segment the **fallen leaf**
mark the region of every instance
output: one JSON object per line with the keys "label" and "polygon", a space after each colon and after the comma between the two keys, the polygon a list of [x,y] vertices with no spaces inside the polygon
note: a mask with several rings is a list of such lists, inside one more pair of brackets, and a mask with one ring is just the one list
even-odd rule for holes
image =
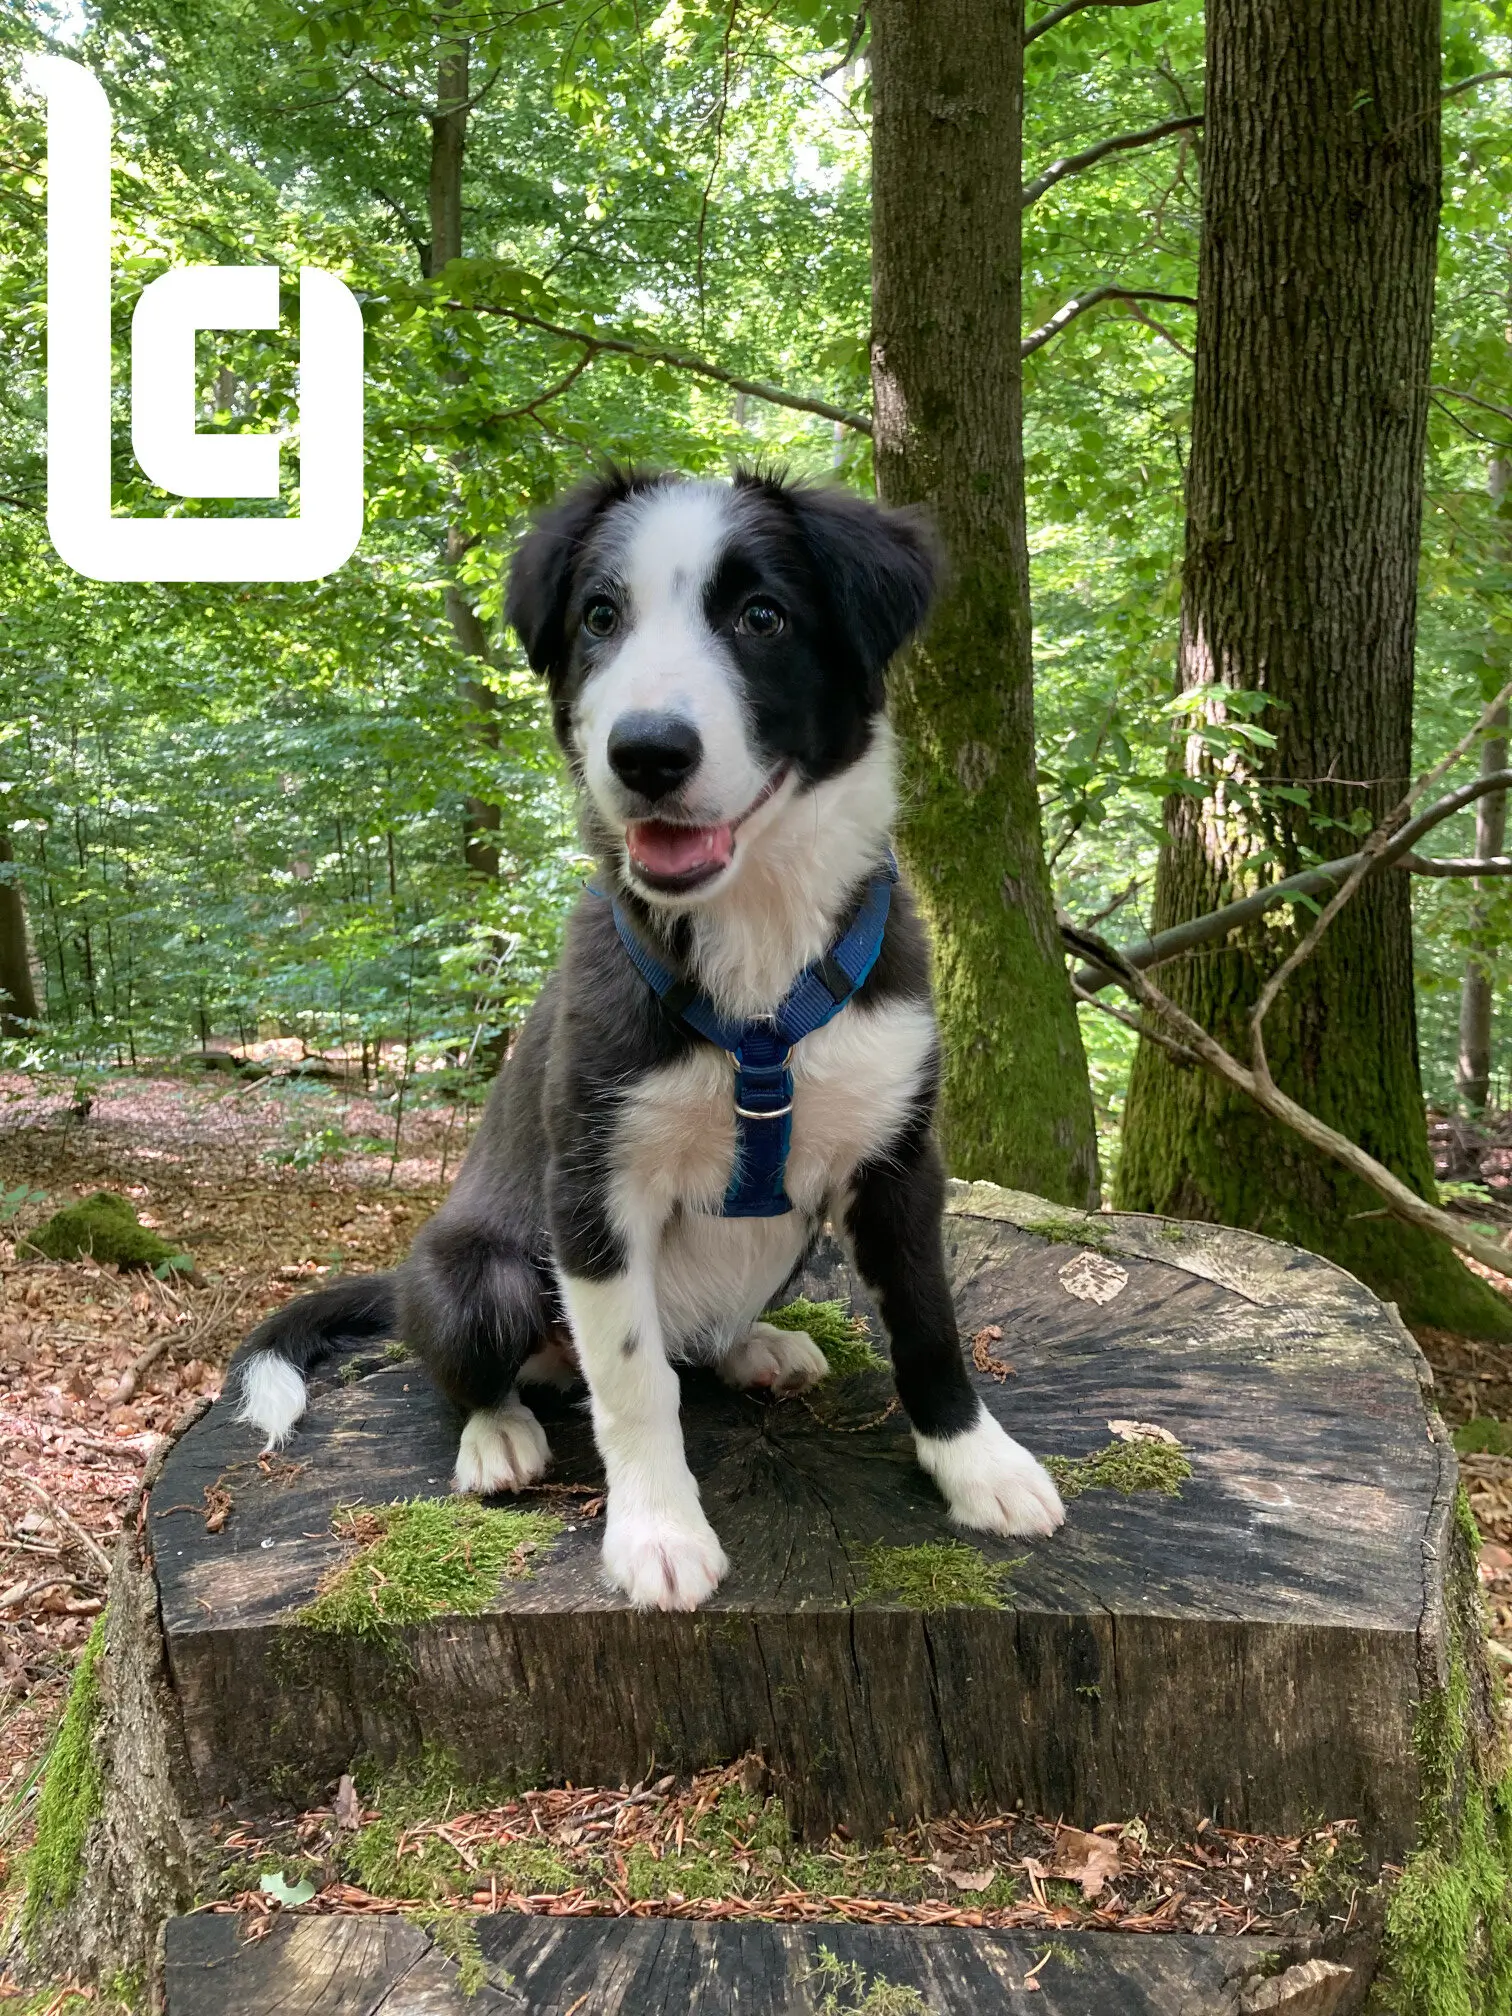
{"label": "fallen leaf", "polygon": [[282,1872],[261,1875],[258,1888],[273,1902],[283,1906],[295,1906],[304,1904],[312,1900],[316,1893],[314,1882],[306,1878],[293,1885],[288,1884]]}
{"label": "fallen leaf", "polygon": [[980,1893],[990,1888],[998,1872],[992,1868],[981,1870],[958,1870],[934,1861],[928,1865],[935,1873],[957,1889],[964,1892]]}
{"label": "fallen leaf", "polygon": [[1179,1446],[1179,1438],[1169,1430],[1156,1424],[1125,1419],[1109,1420],[1108,1427],[1118,1439],[1128,1442],[1144,1441],[1161,1443],[1170,1446]]}
{"label": "fallen leaf", "polygon": [[1091,1901],[1100,1895],[1109,1881],[1117,1877],[1122,1868],[1117,1843],[1099,1835],[1064,1827],[1057,1838],[1055,1854],[1047,1872],[1054,1878],[1078,1882],[1085,1900]]}
{"label": "fallen leaf", "polygon": [[1058,1277],[1065,1291],[1078,1299],[1103,1306],[1121,1293],[1128,1284],[1128,1271],[1117,1263],[1096,1252],[1083,1251],[1065,1264],[1059,1271]]}

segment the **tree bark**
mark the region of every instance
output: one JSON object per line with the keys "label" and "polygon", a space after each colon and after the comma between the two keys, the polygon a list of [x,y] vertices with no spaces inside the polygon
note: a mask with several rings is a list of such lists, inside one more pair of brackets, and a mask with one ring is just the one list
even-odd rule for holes
{"label": "tree bark", "polygon": [[[1318,7],[1315,0],[1210,0],[1198,339],[1178,681],[1210,722],[1225,718],[1218,686],[1263,691],[1273,749],[1217,758],[1195,733],[1184,748],[1185,772],[1216,787],[1210,798],[1171,797],[1155,895],[1155,929],[1165,928],[1338,850],[1338,821],[1379,818],[1401,798],[1410,774],[1415,617],[1439,192],[1439,0],[1377,0],[1373,7]],[[1426,1233],[1382,1217],[1374,1194],[1227,1088],[1142,1044],[1132,1073],[1118,1190],[1121,1205],[1254,1228],[1327,1254],[1400,1303],[1410,1318],[1500,1335],[1510,1327],[1506,1308]],[[1434,1191],[1417,1063],[1409,882],[1387,875],[1367,881],[1268,1018],[1265,1042],[1281,1088],[1428,1198]],[[1295,939],[1280,912],[1221,949],[1204,950],[1166,976],[1172,999],[1241,1058],[1249,1056],[1247,1018],[1262,981]],[[1245,799],[1265,783],[1306,791],[1306,803]]]}
{"label": "tree bark", "polygon": [[[466,36],[443,43],[438,67],[428,186],[430,237],[426,261],[426,278],[434,277],[463,252],[463,196],[471,52]],[[454,575],[471,542],[455,520],[447,530],[445,560],[453,576],[444,590],[446,611],[459,651],[485,667],[492,661],[486,630]],[[464,801],[463,830],[464,855],[468,868],[487,879],[498,878],[500,806],[469,794]],[[499,741],[493,692],[481,678],[464,677],[459,684],[460,697],[475,716],[483,746],[496,751]],[[463,382],[459,373],[450,382]]]}
{"label": "tree bark", "polygon": [[13,1038],[27,1033],[27,1026],[41,1021],[31,967],[22,889],[13,873],[14,855],[9,833],[0,826],[0,1037]]}
{"label": "tree bark", "polygon": [[[1466,1106],[1477,1115],[1485,1111],[1490,1090],[1493,989],[1491,967],[1475,941],[1485,929],[1485,909],[1478,900],[1472,903],[1470,914],[1471,945],[1462,985],[1459,1032],[1458,1087]],[[1477,806],[1475,858],[1486,859],[1502,852],[1506,828],[1506,794],[1498,791],[1481,799]],[[1508,710],[1501,708],[1495,731],[1482,744],[1481,771],[1486,776],[1506,767]],[[1512,479],[1512,462],[1498,455],[1491,460],[1487,484],[1494,503],[1500,504]],[[1481,886],[1477,881],[1475,897],[1480,898]]]}
{"label": "tree bark", "polygon": [[1020,9],[988,0],[875,0],[870,21],[873,80],[873,374],[877,484],[887,503],[927,505],[948,547],[950,574],[939,612],[897,676],[893,712],[903,743],[906,815],[898,840],[936,940],[936,975],[945,1054],[941,1128],[948,1164],[958,1176],[994,1179],[1077,1205],[1097,1199],[1096,1145],[1087,1069],[1057,936],[1036,788],[1022,430],[1020,225],[1022,50]]}

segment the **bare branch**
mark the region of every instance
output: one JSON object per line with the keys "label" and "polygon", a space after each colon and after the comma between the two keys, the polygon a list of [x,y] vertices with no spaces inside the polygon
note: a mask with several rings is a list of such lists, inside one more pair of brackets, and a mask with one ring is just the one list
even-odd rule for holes
{"label": "bare branch", "polygon": [[1155,333],[1187,361],[1195,362],[1195,352],[1181,342],[1166,325],[1145,311],[1135,301],[1127,304],[1130,317]]}
{"label": "bare branch", "polygon": [[1063,3],[1031,24],[1026,25],[1023,39],[1026,47],[1065,19],[1092,5],[1129,7],[1152,4],[1152,0],[1063,0]]}
{"label": "bare branch", "polygon": [[[1306,869],[1220,908],[1152,935],[1143,944],[1121,947],[1119,958],[1142,971],[1225,937],[1286,903],[1337,888],[1362,861],[1360,852]],[[1375,859],[1376,870],[1397,864],[1427,875],[1436,872],[1432,864],[1420,863],[1410,851],[1432,828],[1489,792],[1512,788],[1512,769],[1481,776],[1445,796],[1399,830],[1391,844]],[[1116,976],[1109,970],[1083,965],[1073,976],[1078,985],[1093,992],[1112,983]],[[1500,873],[1500,868],[1486,865],[1481,872]],[[1074,935],[1067,934],[1067,943],[1075,947]]]}
{"label": "bare branch", "polygon": [[1446,101],[1471,90],[1484,83],[1512,78],[1512,70],[1502,69],[1491,69],[1471,76],[1445,88],[1441,93],[1441,99]]}
{"label": "bare branch", "polygon": [[819,74],[819,82],[825,82],[846,70],[854,59],[867,28],[869,19],[871,0],[862,0],[856,16],[843,54],[838,63]]}
{"label": "bare branch", "polygon": [[520,308],[502,304],[451,300],[445,303],[448,308],[495,315],[581,345],[593,352],[634,356],[721,383],[764,402],[830,419],[869,437],[874,430],[870,417],[848,411],[824,400],[793,393],[767,383],[746,379],[709,361],[679,352],[652,348],[626,339],[555,324]]}
{"label": "bare branch", "polygon": [[1467,857],[1428,859],[1411,854],[1398,858],[1395,866],[1417,875],[1441,878],[1472,878],[1512,875],[1512,856],[1498,856],[1476,859]]}
{"label": "bare branch", "polygon": [[1430,392],[1459,400],[1472,405],[1512,422],[1512,409],[1456,388],[1432,383],[1429,387]]}
{"label": "bare branch", "polygon": [[1321,1121],[1277,1087],[1267,1074],[1246,1068],[1114,948],[1088,934],[1077,934],[1079,948],[1107,966],[1148,1015],[1165,1024],[1168,1042],[1174,1038],[1208,1070],[1243,1093],[1267,1113],[1354,1174],[1382,1196],[1393,1215],[1430,1232],[1498,1274],[1512,1274],[1512,1254],[1421,1197],[1365,1151]]}
{"label": "bare branch", "polygon": [[1116,1007],[1075,984],[1073,979],[1072,992],[1077,1000],[1095,1008],[1131,1030],[1143,1040],[1150,1042],[1167,1052],[1181,1068],[1191,1068],[1200,1062],[1195,1053],[1151,1025],[1148,1021]]}
{"label": "bare branch", "polygon": [[1103,285],[1067,302],[1047,321],[1021,340],[1021,357],[1027,357],[1057,336],[1077,317],[1106,300],[1151,301],[1196,307],[1196,297],[1184,294],[1142,289],[1131,289],[1115,285]]}
{"label": "bare branch", "polygon": [[1348,902],[1379,856],[1385,855],[1393,837],[1403,825],[1417,800],[1467,753],[1492,725],[1512,693],[1510,681],[1486,707],[1478,721],[1438,763],[1422,775],[1368,838],[1358,861],[1311,927],[1263,986],[1249,1018],[1255,1068],[1270,1081],[1263,1040],[1263,1024],[1267,1013],[1290,977],[1312,956],[1339,910]]}
{"label": "bare branch", "polygon": [[498,425],[533,416],[543,406],[564,394],[591,364],[598,353],[595,348],[588,348],[563,377],[555,384],[532,399],[516,407],[486,416],[483,425]]}
{"label": "bare branch", "polygon": [[1055,160],[1038,176],[1024,185],[1021,199],[1022,207],[1027,208],[1063,179],[1085,171],[1115,153],[1130,151],[1156,143],[1175,134],[1203,126],[1203,115],[1196,114],[1168,120],[1143,130],[1110,137],[1075,155]]}

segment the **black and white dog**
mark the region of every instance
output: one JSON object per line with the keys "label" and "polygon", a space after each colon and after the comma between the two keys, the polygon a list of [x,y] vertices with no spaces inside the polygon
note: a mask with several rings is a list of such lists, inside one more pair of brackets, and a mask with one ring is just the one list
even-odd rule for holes
{"label": "black and white dog", "polygon": [[562,962],[528,1017],[451,1193],[396,1274],[337,1281],[268,1318],[238,1354],[241,1415],[279,1445],[305,1409],[305,1371],[344,1341],[402,1335],[465,1417],[454,1479],[459,1491],[519,1490],[542,1477],[550,1451],[520,1384],[560,1377],[569,1332],[609,1481],[603,1563],[608,1580],[639,1606],[690,1610],[712,1594],[728,1566],[683,1453],[675,1362],[709,1363],[733,1386],[801,1391],[826,1375],[813,1340],[760,1322],[829,1217],[880,1307],[919,1458],[961,1526],[1004,1535],[1047,1535],[1064,1517],[1051,1477],[984,1409],[966,1374],[941,1246],[944,1171],[931,1126],[939,1066],[925,933],[888,854],[896,806],[894,741],[883,710],[886,666],[927,614],[937,570],[931,540],[919,522],[844,493],[740,473],[732,483],[612,473],[577,490],[539,519],[513,561],[506,613],[550,691],[556,732],[581,790],[585,836],[602,869],[571,915]]}

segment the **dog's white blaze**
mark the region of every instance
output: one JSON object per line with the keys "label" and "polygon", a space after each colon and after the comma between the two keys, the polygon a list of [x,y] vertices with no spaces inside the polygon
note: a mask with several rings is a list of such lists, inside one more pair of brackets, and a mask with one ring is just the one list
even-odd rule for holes
{"label": "dog's white blaze", "polygon": [[235,1420],[256,1426],[266,1437],[266,1452],[282,1448],[307,1406],[307,1390],[303,1376],[289,1361],[274,1351],[259,1351],[245,1361],[240,1374],[242,1403]]}
{"label": "dog's white blaze", "polygon": [[608,555],[629,596],[624,637],[583,687],[575,709],[575,730],[588,789],[612,827],[620,825],[622,792],[609,763],[608,742],[615,723],[626,714],[643,710],[674,713],[697,727],[704,753],[680,815],[693,823],[715,824],[735,819],[754,802],[771,770],[756,754],[736,668],[705,620],[702,595],[731,531],[730,492],[723,486],[691,484],[645,494],[624,508],[622,539]]}
{"label": "dog's white blaze", "polygon": [[965,1528],[1011,1537],[1044,1537],[1063,1523],[1064,1511],[1056,1486],[1044,1467],[982,1407],[972,1428],[951,1437],[933,1437],[915,1432],[916,1453],[921,1466],[934,1479],[947,1503],[952,1520]]}
{"label": "dog's white blaze", "polygon": [[880,717],[873,725],[871,742],[858,760],[810,789],[788,789],[760,810],[739,830],[733,864],[710,899],[693,909],[692,965],[708,994],[725,1013],[747,1016],[770,1011],[783,997],[797,973],[820,956],[831,944],[846,896],[870,875],[883,855],[896,814],[895,741],[890,726]]}
{"label": "dog's white blaze", "polygon": [[712,1592],[729,1566],[704,1512],[685,1456],[679,1422],[680,1388],[664,1346],[647,1240],[633,1243],[628,1271],[601,1282],[561,1275],[563,1297],[589,1387],[595,1438],[604,1461],[609,1490],[603,1558],[607,1578],[641,1608],[694,1609]]}

